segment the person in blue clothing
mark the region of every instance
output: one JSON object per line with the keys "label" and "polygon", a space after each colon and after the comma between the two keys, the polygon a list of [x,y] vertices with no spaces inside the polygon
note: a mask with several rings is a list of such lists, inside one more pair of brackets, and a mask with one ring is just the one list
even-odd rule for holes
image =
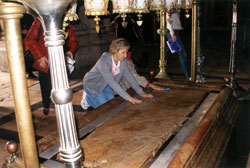
{"label": "person in blue clothing", "polygon": [[[179,61],[183,70],[185,74],[186,79],[189,81],[191,81],[190,74],[190,69],[187,63],[187,56],[182,40],[180,36],[180,33],[183,29],[178,13],[171,13],[171,19],[167,13],[166,21],[167,23],[167,28],[169,29],[169,33],[167,34],[167,38],[168,40],[172,39],[174,41],[178,40],[177,41],[179,44],[181,49],[178,53],[179,57]],[[170,49],[167,46],[166,49],[166,60],[168,60],[170,55],[171,55]]]}
{"label": "person in blue clothing", "polygon": [[137,83],[134,77],[129,70],[127,64],[127,53],[131,45],[123,38],[119,38],[112,41],[109,48],[109,52],[104,52],[102,55],[93,67],[84,77],[83,82],[83,86],[84,90],[82,96],[81,107],[86,110],[90,106],[96,108],[114,98],[114,91],[120,96],[124,99],[134,104],[138,104],[142,103],[142,100],[132,97],[122,88],[120,84],[120,80],[124,77],[129,83],[138,95],[144,98],[153,98],[153,95],[145,93],[142,89]]}

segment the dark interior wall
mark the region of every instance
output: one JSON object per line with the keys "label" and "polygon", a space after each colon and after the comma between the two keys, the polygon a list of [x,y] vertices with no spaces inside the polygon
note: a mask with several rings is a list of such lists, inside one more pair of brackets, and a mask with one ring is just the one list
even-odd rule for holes
{"label": "dark interior wall", "polygon": [[245,57],[248,61],[250,64],[250,31],[249,33],[250,27],[250,1],[248,0],[238,0],[238,30],[237,32],[238,36],[237,43],[238,53]]}
{"label": "dark interior wall", "polygon": [[[233,0],[200,0],[200,4],[201,14],[200,18],[201,34],[201,46],[202,52],[205,57],[205,62],[204,63],[209,65],[216,65],[221,66],[221,63],[225,64],[225,65],[229,63],[230,51],[231,41],[232,19],[232,8]],[[250,60],[250,54],[249,50],[250,40],[250,33],[245,30],[249,30],[250,26],[250,0],[237,0],[237,25],[237,29],[236,56],[236,64],[242,64],[242,62],[246,60]],[[184,20],[184,26],[188,29],[186,34],[191,34],[191,21]],[[189,49],[191,47],[190,41],[189,42],[191,36],[186,36],[186,43]],[[213,56],[214,55],[216,59],[206,59]],[[227,58],[229,59],[219,60],[223,58]]]}
{"label": "dark interior wall", "polygon": [[[201,18],[200,17],[201,29],[201,46],[202,52],[205,57],[211,57],[213,54],[219,60],[221,55],[229,56],[227,60],[220,61],[216,64],[216,59],[211,62],[212,59],[205,59],[205,64],[211,65],[215,64],[219,66],[224,61],[224,64],[228,64],[230,54],[232,11],[232,0],[200,0]],[[106,16],[101,16],[101,33],[97,34],[95,30],[95,23],[93,20],[94,16],[86,16],[84,13],[84,5],[82,0],[78,0],[78,13],[80,20],[76,23],[74,25],[77,37],[79,40],[79,49],[76,56],[77,63],[75,68],[82,68],[88,66],[92,66],[100,56],[102,52],[107,51],[111,40],[115,38],[115,27],[110,24],[116,14],[112,14],[112,4],[110,0],[109,8],[110,14]],[[156,33],[159,26],[155,12],[151,12],[147,14],[143,14],[143,25],[139,28],[141,32],[140,37],[135,45],[133,52],[135,63],[143,68],[148,67],[152,61],[156,64],[158,64],[159,56],[159,50],[158,50],[160,39],[158,34]],[[237,58],[244,58],[250,60],[249,52],[250,46],[250,33],[247,31],[250,27],[250,20],[249,22],[250,14],[250,0],[237,0],[238,4],[238,14],[237,37]],[[189,10],[190,16],[189,18],[185,18],[185,11],[181,9],[181,19],[184,27],[184,31],[182,35],[188,57],[190,58],[191,48],[191,29],[192,17],[191,19],[192,10]],[[137,18],[135,13],[130,15],[136,22]]]}
{"label": "dark interior wall", "polygon": [[[218,55],[222,54],[226,55],[230,55],[231,26],[232,14],[232,0],[200,0],[201,10],[201,45],[203,54],[207,57],[212,56],[211,51],[217,51]],[[79,48],[76,57],[76,68],[80,69],[88,66],[92,66],[100,56],[102,52],[107,51],[111,40],[115,38],[115,27],[110,24],[112,19],[116,15],[101,16],[101,23],[100,21],[101,31],[98,35],[95,30],[95,23],[93,20],[94,16],[86,16],[84,13],[84,5],[82,0],[78,0],[78,7],[77,12],[79,16],[79,21],[73,23],[79,43]],[[143,24],[140,28],[141,34],[139,41],[136,45],[139,46],[134,50],[135,56],[135,60],[138,65],[142,64],[142,67],[146,67],[147,62],[154,61],[157,65],[159,57],[159,49],[155,50],[159,45],[160,39],[158,34],[156,33],[159,26],[155,12],[151,12],[148,14],[143,14]],[[250,0],[237,0],[238,4],[238,15],[237,38],[237,48],[238,58],[243,57],[250,61],[250,35],[249,31],[250,25]],[[189,58],[191,51],[191,18],[185,18],[185,12],[183,9],[181,12],[183,26],[184,26],[183,39]],[[137,19],[136,14],[130,14],[136,21]],[[205,63],[210,63],[205,58]],[[191,16],[192,10],[188,10]],[[214,41],[216,41],[216,45],[214,45]],[[112,14],[112,9],[109,10]]]}
{"label": "dark interior wall", "polygon": [[100,21],[101,30],[99,34],[96,33],[95,27],[94,16],[86,16],[85,13],[84,5],[82,0],[78,0],[78,6],[77,13],[79,17],[79,21],[75,22],[74,24],[74,28],[77,38],[79,42],[79,48],[76,55],[76,68],[80,69],[81,68],[92,66],[98,59],[104,51],[108,51],[108,48],[111,41],[115,36],[114,32],[114,28],[110,23],[110,21],[109,16],[101,16],[101,23]]}

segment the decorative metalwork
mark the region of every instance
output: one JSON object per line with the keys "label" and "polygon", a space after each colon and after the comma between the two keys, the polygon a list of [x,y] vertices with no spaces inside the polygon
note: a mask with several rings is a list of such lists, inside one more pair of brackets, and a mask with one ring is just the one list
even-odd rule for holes
{"label": "decorative metalwork", "polygon": [[192,44],[191,49],[191,81],[194,82],[196,81],[196,64],[197,48],[197,1],[195,0],[193,0],[192,17],[192,27],[191,44]]}
{"label": "decorative metalwork", "polygon": [[[73,110],[72,103],[72,91],[70,91],[67,75],[65,63],[65,58],[63,48],[63,44],[65,43],[64,38],[62,27],[63,18],[66,12],[66,7],[68,7],[73,0],[45,0],[41,1],[35,0],[17,0],[36,12],[40,19],[43,26],[45,37],[45,44],[48,48],[49,58],[50,62],[49,63],[51,75],[52,87],[52,100],[55,105],[57,121],[60,143],[60,149],[59,149],[61,160],[65,163],[66,167],[80,168],[82,159],[82,150],[78,140]],[[57,94],[62,94],[61,96]]]}
{"label": "decorative metalwork", "polygon": [[77,7],[77,3],[76,0],[73,0],[72,3],[72,7],[69,9],[64,18],[63,26],[62,30],[63,28],[64,34],[66,40],[68,36],[68,32],[66,30],[67,26],[68,28],[69,22],[70,22],[78,20],[79,18],[76,12]]}
{"label": "decorative metalwork", "polygon": [[176,3],[176,7],[180,9],[181,8],[183,8],[184,10],[185,6],[185,1],[183,0],[177,0]]}
{"label": "decorative metalwork", "polygon": [[166,29],[166,15],[163,9],[162,11],[161,9],[160,14],[160,29],[157,30],[157,32],[160,36],[160,56],[159,65],[160,71],[155,77],[155,78],[164,79],[170,79],[169,75],[166,72],[166,55],[166,34],[168,33],[168,29]]}
{"label": "decorative metalwork", "polygon": [[176,0],[176,7],[179,9],[185,9],[186,15],[185,13],[186,18],[189,18],[190,17],[189,10],[190,9],[192,8],[193,0]]}
{"label": "decorative metalwork", "polygon": [[232,25],[231,44],[230,53],[229,72],[229,77],[226,77],[224,78],[225,84],[228,88],[230,88],[233,93],[234,97],[241,101],[246,100],[248,99],[249,95],[245,94],[248,92],[245,89],[240,86],[235,78],[235,73],[236,69],[235,64],[235,56],[236,46],[237,28],[237,1],[235,0],[233,1],[232,16]]}
{"label": "decorative metalwork", "polygon": [[133,2],[135,1],[131,0],[112,0],[113,8],[113,13],[129,13],[133,12]]}
{"label": "decorative metalwork", "polygon": [[109,13],[107,9],[108,7],[108,0],[84,0],[85,12],[86,15],[95,16],[94,20],[96,23],[96,32],[99,33],[100,31],[100,27],[99,23],[100,19],[99,16],[104,15],[110,14]]}
{"label": "decorative metalwork", "polygon": [[230,56],[229,71],[230,79],[230,83],[229,83],[231,87],[235,87],[233,86],[235,82],[234,83],[235,79],[235,58],[236,42],[237,25],[237,5],[236,1],[234,1],[233,6],[232,24],[232,28],[231,41]]}
{"label": "decorative metalwork", "polygon": [[150,10],[153,11],[159,11],[165,8],[165,0],[152,0],[150,3]]}
{"label": "decorative metalwork", "polygon": [[134,0],[133,5],[133,12],[138,13],[137,15],[138,19],[137,21],[136,21],[139,26],[141,26],[143,22],[141,19],[142,17],[142,13],[149,13],[149,5],[148,0]]}
{"label": "decorative metalwork", "polygon": [[164,79],[170,79],[169,75],[166,72],[166,67],[167,63],[166,58],[166,35],[168,32],[168,30],[166,28],[166,14],[167,12],[170,16],[172,11],[173,13],[176,5],[176,0],[168,0],[170,1],[162,0],[152,0],[150,4],[150,10],[156,11],[157,17],[158,18],[160,13],[160,29],[157,30],[157,32],[160,36],[160,56],[159,65],[160,71],[155,77],[155,78]]}
{"label": "decorative metalwork", "polygon": [[133,12],[138,13],[148,13],[149,11],[149,5],[148,0],[134,0],[133,5]]}
{"label": "decorative metalwork", "polygon": [[126,27],[128,23],[127,21],[126,23],[126,19],[127,15],[125,14],[133,12],[133,2],[135,1],[131,0],[112,0],[113,8],[113,13],[118,13],[120,14],[122,19],[122,23],[121,23],[124,28],[126,28]]}
{"label": "decorative metalwork", "polygon": [[249,95],[245,94],[248,92],[246,90],[239,85],[235,77],[235,73],[236,69],[235,64],[235,56],[236,46],[237,28],[237,1],[235,0],[233,0],[232,15],[232,24],[231,43],[230,53],[229,72],[229,77],[224,77],[225,85],[226,86],[232,90],[234,97],[241,101],[246,100],[248,99]]}
{"label": "decorative metalwork", "polygon": [[185,3],[184,4],[185,7],[184,8],[186,13],[185,14],[186,18],[189,18],[190,17],[189,10],[190,9],[192,8],[193,0],[184,0]]}

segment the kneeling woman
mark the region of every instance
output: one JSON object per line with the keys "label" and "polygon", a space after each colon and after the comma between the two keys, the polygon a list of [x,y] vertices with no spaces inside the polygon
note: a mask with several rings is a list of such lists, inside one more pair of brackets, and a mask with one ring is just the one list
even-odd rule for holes
{"label": "kneeling woman", "polygon": [[152,98],[153,96],[152,94],[148,94],[144,93],[129,70],[127,66],[127,60],[126,58],[129,47],[130,49],[130,45],[124,38],[119,38],[112,41],[109,48],[109,52],[104,52],[100,58],[94,66],[85,76],[83,80],[83,89],[84,87],[83,95],[81,103],[82,109],[86,109],[90,106],[96,108],[114,98],[113,90],[120,96],[126,100],[134,104],[138,104],[142,103],[142,100],[131,97],[120,85],[119,83],[123,76],[127,81],[128,81],[137,94],[144,98]]}

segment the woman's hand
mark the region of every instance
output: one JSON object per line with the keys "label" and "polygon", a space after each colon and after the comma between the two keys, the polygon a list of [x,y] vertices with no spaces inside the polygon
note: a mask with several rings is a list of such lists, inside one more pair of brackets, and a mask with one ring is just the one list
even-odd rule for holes
{"label": "woman's hand", "polygon": [[38,61],[40,65],[42,68],[46,68],[48,65],[48,59],[44,56],[45,57],[41,57]]}
{"label": "woman's hand", "polygon": [[141,104],[142,102],[143,101],[138,99],[131,97],[127,100],[133,104]]}
{"label": "woman's hand", "polygon": [[177,39],[175,34],[174,33],[171,37],[173,41],[176,41]]}
{"label": "woman's hand", "polygon": [[164,88],[150,83],[149,87],[154,88],[152,89],[160,91],[164,90]]}
{"label": "woman's hand", "polygon": [[146,98],[153,98],[153,95],[151,94],[143,93],[142,92],[141,97]]}

